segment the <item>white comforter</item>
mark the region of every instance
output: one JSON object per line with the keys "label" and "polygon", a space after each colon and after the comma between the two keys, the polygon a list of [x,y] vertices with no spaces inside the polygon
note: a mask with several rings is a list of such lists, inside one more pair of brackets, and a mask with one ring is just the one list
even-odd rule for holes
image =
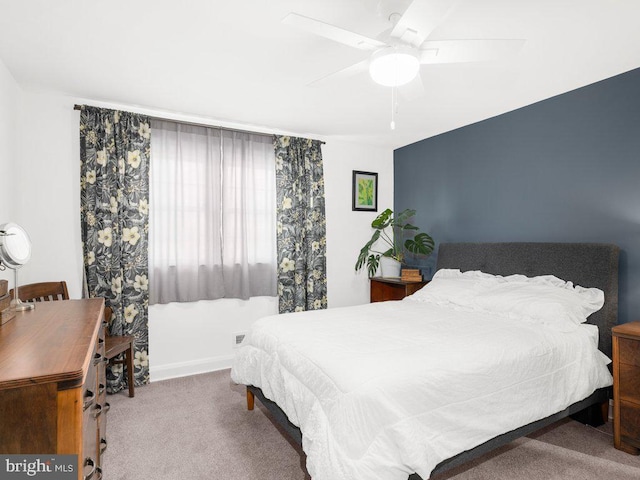
{"label": "white comforter", "polygon": [[405,480],[413,471],[426,479],[439,462],[478,445],[491,438],[559,411],[591,394],[594,390],[611,384],[607,358],[597,350],[597,327],[577,324],[569,333],[544,325],[415,301],[409,297],[401,301],[266,317],[256,322],[238,353],[231,374],[235,382],[260,387],[266,397],[276,402],[303,434],[303,448],[307,455],[307,468],[313,480]]}

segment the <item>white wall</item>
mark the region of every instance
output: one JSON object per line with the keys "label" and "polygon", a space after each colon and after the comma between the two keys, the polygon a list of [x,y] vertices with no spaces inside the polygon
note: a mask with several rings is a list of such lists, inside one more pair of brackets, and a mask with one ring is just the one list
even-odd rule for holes
{"label": "white wall", "polygon": [[244,333],[255,320],[264,316],[278,313],[278,307],[276,297],[256,297],[246,301],[235,299],[226,299],[188,303],[177,303],[150,306],[149,313],[150,376],[152,381],[221,369],[230,367],[233,357],[233,341],[236,333]]}
{"label": "white wall", "polygon": [[[1,182],[0,187],[0,224],[12,221],[17,222],[15,214],[14,186],[13,182],[15,170],[15,166],[18,162],[17,157],[18,152],[17,125],[18,100],[20,95],[20,88],[2,61],[0,59],[0,178]],[[13,287],[13,274],[9,269],[0,273],[0,279],[9,279],[9,288]]]}
{"label": "white wall", "polygon": [[[393,208],[393,150],[342,141],[327,139],[327,143],[322,147],[324,164],[327,228],[327,254],[328,300],[330,308],[360,304],[369,302],[369,284],[366,269],[362,270],[356,274],[354,268],[359,251],[372,236],[371,223],[380,212],[387,208]],[[378,212],[352,211],[352,170],[378,172]]]}
{"label": "white wall", "polygon": [[[24,90],[21,97],[20,112],[20,160],[16,168],[19,175],[17,217],[33,239],[33,260],[20,271],[20,283],[62,279],[67,280],[71,297],[80,299],[82,282],[82,259],[80,238],[79,189],[79,112],[73,110],[74,103],[85,103],[144,112],[139,109],[103,104],[56,94]],[[369,297],[367,273],[354,274],[354,265],[358,252],[371,235],[370,224],[376,213],[351,211],[351,179],[352,169],[379,172],[379,206],[383,209],[393,204],[393,150],[325,138],[323,149],[327,219],[328,306],[333,307],[366,303]],[[222,368],[230,366],[233,356],[233,335],[247,330],[253,321],[265,315],[277,313],[277,301],[272,297],[259,297],[245,302],[233,299],[185,304],[153,305],[149,311],[150,368],[152,381]]]}
{"label": "white wall", "polygon": [[79,112],[73,110],[73,100],[67,97],[23,90],[20,107],[20,159],[15,168],[17,176],[16,191],[16,217],[32,239],[32,256],[30,262],[21,269],[19,281],[23,284],[41,281],[66,280],[71,297],[80,298],[82,285],[82,255],[80,234],[79,139]]}

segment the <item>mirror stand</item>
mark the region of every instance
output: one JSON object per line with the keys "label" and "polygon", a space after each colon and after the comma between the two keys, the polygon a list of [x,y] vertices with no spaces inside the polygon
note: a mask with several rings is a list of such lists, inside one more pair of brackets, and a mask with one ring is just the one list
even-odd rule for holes
{"label": "mirror stand", "polygon": [[35,308],[35,304],[22,302],[19,297],[18,290],[19,290],[18,277],[18,268],[14,268],[14,299],[12,300],[10,305],[16,312],[23,311],[33,310]]}

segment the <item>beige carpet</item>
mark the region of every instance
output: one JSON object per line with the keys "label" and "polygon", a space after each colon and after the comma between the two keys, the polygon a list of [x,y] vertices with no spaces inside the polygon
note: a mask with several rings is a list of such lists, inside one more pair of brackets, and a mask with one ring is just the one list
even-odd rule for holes
{"label": "beige carpet", "polygon": [[[251,412],[246,410],[244,387],[234,385],[230,380],[228,370],[154,383],[136,389],[136,398],[130,399],[123,392],[107,397],[112,406],[108,416],[108,448],[105,455],[104,480],[216,480],[262,479],[267,480],[308,480],[304,454],[276,428],[261,407]],[[601,480],[640,480],[640,458],[615,450],[612,445],[611,425],[596,429],[566,420],[527,438],[523,438],[471,463],[437,476],[433,480]]]}

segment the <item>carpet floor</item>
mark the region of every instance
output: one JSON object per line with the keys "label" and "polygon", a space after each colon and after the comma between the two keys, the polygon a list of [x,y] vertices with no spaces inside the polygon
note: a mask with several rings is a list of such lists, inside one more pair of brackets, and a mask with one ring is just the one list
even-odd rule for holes
{"label": "carpet floor", "polygon": [[[305,469],[305,454],[277,428],[258,401],[254,412],[246,411],[245,387],[234,385],[227,370],[204,374],[157,382],[136,389],[136,397],[130,398],[123,392],[107,397],[111,405],[107,428],[108,446],[104,459],[104,479],[109,480],[218,480],[260,479],[265,480],[311,480]],[[597,429],[569,420],[563,420],[528,437],[519,439],[476,460],[432,478],[432,480],[601,480],[640,480],[640,458],[615,450],[612,443],[611,422]]]}

